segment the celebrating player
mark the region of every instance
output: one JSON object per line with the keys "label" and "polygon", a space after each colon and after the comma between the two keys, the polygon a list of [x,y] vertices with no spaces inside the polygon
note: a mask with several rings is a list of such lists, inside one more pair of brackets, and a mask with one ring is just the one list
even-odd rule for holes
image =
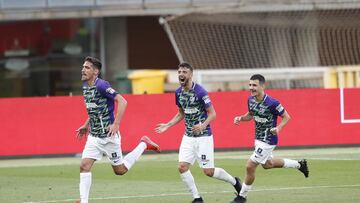
{"label": "celebrating player", "polygon": [[207,176],[222,180],[232,184],[238,193],[241,191],[241,184],[239,178],[231,176],[223,168],[214,168],[214,148],[212,131],[209,123],[216,118],[216,113],[206,90],[201,86],[192,81],[193,71],[193,67],[187,63],[181,63],[178,67],[178,78],[181,86],[175,91],[176,100],[176,104],[178,107],[178,112],[168,123],[159,123],[155,130],[157,133],[161,133],[165,131],[170,127],[176,124],[185,118],[185,132],[181,144],[179,152],[179,162],[178,169],[181,175],[182,180],[192,194],[194,199],[191,203],[202,203],[203,200],[199,193],[194,181],[194,179],[189,169],[190,164],[194,164],[196,159],[200,167]]}
{"label": "celebrating player", "polygon": [[[255,172],[258,165],[261,164],[264,169],[281,168],[295,168],[300,170],[304,175],[307,178],[309,174],[308,168],[306,160],[294,161],[296,160],[273,158],[272,152],[277,145],[279,133],[288,122],[290,120],[290,116],[280,103],[275,99],[264,93],[265,85],[265,79],[261,74],[256,74],[250,77],[249,88],[251,95],[248,99],[248,111],[245,115],[234,117],[234,123],[238,126],[240,122],[246,121],[255,120],[255,150],[247,162],[246,167],[246,176],[240,192],[231,203],[241,203],[246,202],[246,198],[249,191],[250,190],[255,179]],[[278,126],[277,124],[277,119],[279,115],[282,119]]]}
{"label": "celebrating player", "polygon": [[[83,87],[83,94],[89,119],[77,130],[77,136],[80,140],[90,130],[88,138],[82,154],[82,158],[80,166],[80,183],[79,185],[80,193],[81,203],[88,203],[89,193],[91,185],[91,169],[95,161],[101,159],[104,153],[107,156],[111,163],[113,170],[116,175],[123,175],[128,171],[139,158],[146,149],[160,152],[159,146],[150,140],[147,136],[143,136],[139,143],[133,151],[129,153],[123,158],[121,148],[121,136],[119,132],[119,125],[127,105],[127,101],[111,87],[108,82],[99,78],[102,64],[98,59],[91,57],[86,57],[83,66],[81,73],[81,80],[84,82]],[[114,105],[117,101],[117,112],[114,118]]]}

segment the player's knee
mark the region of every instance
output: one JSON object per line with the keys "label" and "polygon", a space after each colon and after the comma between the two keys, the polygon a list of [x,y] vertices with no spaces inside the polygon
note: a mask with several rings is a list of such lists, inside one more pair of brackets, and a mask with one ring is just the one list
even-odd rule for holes
{"label": "player's knee", "polygon": [[81,163],[80,166],[80,172],[82,173],[86,172],[90,172],[90,167],[91,165],[85,163]]}
{"label": "player's knee", "polygon": [[127,168],[120,165],[120,166],[113,167],[113,170],[116,175],[121,175],[119,176],[126,174],[128,170],[127,169]]}
{"label": "player's knee", "polygon": [[209,177],[213,177],[214,173],[214,171],[210,169],[203,169],[204,174],[208,176]]}
{"label": "player's knee", "polygon": [[273,166],[266,164],[264,164],[262,165],[263,169],[271,169],[272,167]]}
{"label": "player's knee", "polygon": [[188,171],[188,166],[185,164],[179,164],[178,166],[178,170],[180,173],[184,173],[184,172]]}
{"label": "player's knee", "polygon": [[252,164],[247,164],[246,166],[246,170],[248,174],[253,174],[254,173],[256,169],[256,165]]}
{"label": "player's knee", "polygon": [[265,169],[270,169],[274,168],[274,163],[270,160],[269,160],[264,164],[262,164],[262,167]]}
{"label": "player's knee", "polygon": [[121,175],[120,176],[125,174],[127,171],[120,170],[119,172],[118,170],[113,172],[117,175]]}

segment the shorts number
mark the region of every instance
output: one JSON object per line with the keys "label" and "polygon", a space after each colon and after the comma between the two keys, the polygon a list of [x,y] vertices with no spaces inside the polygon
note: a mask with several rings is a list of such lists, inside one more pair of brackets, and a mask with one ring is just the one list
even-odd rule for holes
{"label": "shorts number", "polygon": [[116,158],[117,157],[117,153],[115,152],[111,154],[112,158]]}

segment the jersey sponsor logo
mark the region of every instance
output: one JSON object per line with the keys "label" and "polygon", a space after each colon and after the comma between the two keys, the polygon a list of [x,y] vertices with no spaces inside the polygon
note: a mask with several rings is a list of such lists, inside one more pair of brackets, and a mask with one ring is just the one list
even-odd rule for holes
{"label": "jersey sponsor logo", "polygon": [[203,97],[202,96],[202,100],[203,100],[205,104],[211,103],[210,97],[207,95]]}
{"label": "jersey sponsor logo", "polygon": [[185,114],[194,114],[198,112],[199,110],[196,108],[185,108],[184,111]]}
{"label": "jersey sponsor logo", "polygon": [[96,103],[86,103],[86,107],[87,109],[90,108],[97,108],[98,107]]}
{"label": "jersey sponsor logo", "polygon": [[266,118],[261,118],[257,116],[254,116],[255,121],[257,122],[264,123],[268,122],[268,119]]}
{"label": "jersey sponsor logo", "polygon": [[112,88],[110,87],[106,89],[106,93],[107,92],[110,94],[114,94],[115,92],[116,91]]}
{"label": "jersey sponsor logo", "polygon": [[276,109],[278,112],[282,112],[284,109],[282,105],[280,103],[276,108]]}

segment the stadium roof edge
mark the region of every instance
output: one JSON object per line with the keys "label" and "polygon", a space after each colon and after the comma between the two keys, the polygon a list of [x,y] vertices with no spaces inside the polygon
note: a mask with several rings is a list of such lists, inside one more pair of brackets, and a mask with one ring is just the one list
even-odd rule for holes
{"label": "stadium roof edge", "polygon": [[289,0],[275,1],[270,1],[226,0],[222,1],[204,0],[179,0],[170,2],[166,0],[129,0],[124,3],[120,1],[110,4],[105,0],[69,1],[65,4],[57,0],[32,0],[27,3],[19,0],[14,0],[10,1],[0,1],[0,21],[17,20],[49,19],[70,18],[104,17],[115,16],[134,16],[167,15],[178,15],[195,12],[213,13],[228,12],[261,12],[284,11],[328,10],[339,9],[353,9],[360,8],[360,1],[332,0],[325,2],[321,0],[293,1]]}

